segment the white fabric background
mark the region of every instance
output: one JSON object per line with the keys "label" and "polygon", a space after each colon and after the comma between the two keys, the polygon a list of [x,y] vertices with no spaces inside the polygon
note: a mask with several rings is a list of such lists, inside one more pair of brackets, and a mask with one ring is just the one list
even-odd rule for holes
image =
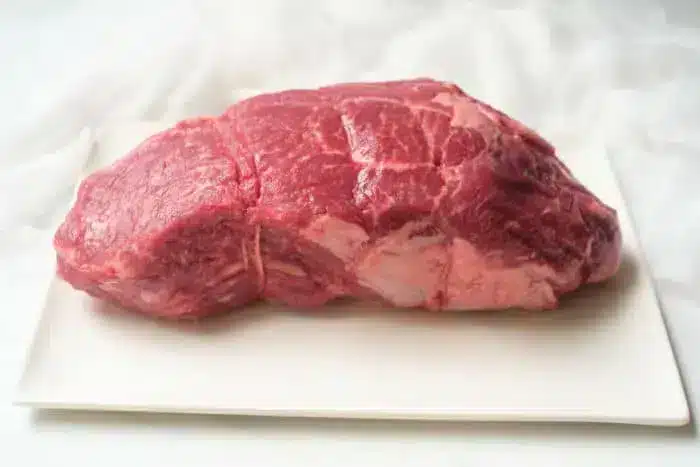
{"label": "white fabric background", "polygon": [[652,269],[693,406],[700,402],[700,187],[694,184],[700,173],[700,2],[689,0],[566,1],[546,0],[451,1],[345,0],[293,2],[278,0],[219,1],[0,1],[0,255],[0,369],[0,446],[0,458],[24,459],[1,465],[100,460],[101,465],[151,465],[155,463],[219,465],[384,465],[472,465],[479,460],[489,465],[512,459],[519,465],[591,465],[594,461],[640,465],[696,465],[700,450],[694,428],[676,431],[610,427],[395,425],[384,423],[245,420],[198,417],[79,414],[33,416],[8,405],[41,298],[38,291],[50,272],[48,238],[67,201],[85,157],[89,131],[112,120],[170,118],[219,111],[247,90],[313,86],[337,81],[428,76],[450,80],[535,128],[562,150],[575,145],[579,150],[606,151],[613,161]]}

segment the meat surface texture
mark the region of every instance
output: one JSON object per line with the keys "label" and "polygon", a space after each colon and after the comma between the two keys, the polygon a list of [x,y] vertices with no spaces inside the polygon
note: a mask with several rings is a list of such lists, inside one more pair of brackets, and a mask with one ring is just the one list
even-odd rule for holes
{"label": "meat surface texture", "polygon": [[620,264],[621,236],[616,212],[578,182],[556,155],[552,146],[530,129],[451,84],[428,79],[339,84],[312,90],[293,90],[256,96],[234,104],[221,116],[186,120],[144,141],[116,163],[87,177],[80,185],[75,203],[54,236],[58,274],[75,288],[133,311],[168,318],[200,317],[229,310],[261,299],[301,307],[317,307],[341,296],[376,301],[389,306],[443,310],[502,309],[506,308],[553,309],[560,296],[586,283],[602,281],[614,275]]}

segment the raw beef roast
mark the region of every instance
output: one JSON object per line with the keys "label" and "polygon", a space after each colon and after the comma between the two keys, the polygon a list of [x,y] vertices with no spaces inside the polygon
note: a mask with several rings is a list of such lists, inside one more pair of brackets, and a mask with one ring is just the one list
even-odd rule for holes
{"label": "raw beef roast", "polygon": [[118,162],[87,177],[81,184],[76,201],[54,238],[60,276],[75,288],[132,310],[163,317],[198,317],[232,309],[260,299],[304,307],[319,306],[339,296],[378,301],[393,306],[453,310],[512,308],[549,309],[557,306],[559,296],[585,283],[602,281],[614,274],[620,262],[621,238],[616,212],[583,187],[556,156],[553,148],[533,131],[449,83],[421,79],[402,81],[340,84],[313,90],[294,90],[257,96],[235,103],[221,116],[187,120],[146,140]]}

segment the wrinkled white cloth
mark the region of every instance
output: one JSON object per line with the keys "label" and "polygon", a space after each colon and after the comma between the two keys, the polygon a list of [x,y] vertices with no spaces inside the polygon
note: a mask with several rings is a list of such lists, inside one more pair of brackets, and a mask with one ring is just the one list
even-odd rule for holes
{"label": "wrinkled white cloth", "polygon": [[[632,213],[658,288],[693,406],[700,398],[700,347],[696,343],[700,334],[700,177],[700,2],[648,0],[611,2],[603,0],[394,1],[352,0],[289,2],[283,0],[130,2],[42,1],[15,2],[0,13],[0,57],[3,67],[0,89],[3,105],[0,129],[0,261],[5,265],[0,286],[11,289],[15,308],[38,294],[46,255],[40,255],[72,194],[77,177],[90,153],[91,138],[101,126],[114,121],[173,119],[218,112],[251,89],[273,90],[291,87],[310,87],[339,81],[389,79],[425,76],[454,81],[470,93],[520,119],[562,149],[570,144],[609,155]],[[22,315],[30,311],[3,307],[0,338],[13,345],[0,359],[17,367],[24,351],[16,334],[31,328]],[[3,379],[2,395],[11,393]]]}

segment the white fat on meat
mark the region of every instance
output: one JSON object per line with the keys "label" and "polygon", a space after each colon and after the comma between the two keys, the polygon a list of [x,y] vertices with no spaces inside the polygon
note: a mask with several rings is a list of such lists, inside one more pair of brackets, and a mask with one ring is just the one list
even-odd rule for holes
{"label": "white fat on meat", "polygon": [[524,262],[516,267],[506,267],[498,258],[497,251],[487,257],[462,238],[447,239],[442,233],[422,234],[428,224],[424,222],[410,222],[367,247],[367,234],[360,226],[329,216],[321,216],[302,232],[304,237],[324,247],[345,263],[356,276],[360,284],[372,290],[392,304],[403,307],[419,307],[451,309],[457,310],[491,308],[495,305],[504,308],[514,306],[554,308],[557,301],[553,286],[562,282],[551,267],[533,262]]}
{"label": "white fat on meat", "polygon": [[350,263],[357,255],[369,238],[367,234],[363,228],[355,224],[347,222],[329,215],[322,215],[317,218],[305,229],[300,233],[304,238],[321,246],[328,250],[346,264]]}
{"label": "white fat on meat", "polygon": [[470,99],[464,96],[455,95],[454,93],[439,93],[434,97],[432,101],[438,104],[452,108],[453,112],[451,122],[451,126],[468,128],[481,129],[488,127],[491,120],[487,114],[483,112],[481,108],[473,103]]}
{"label": "white fat on meat", "polygon": [[270,260],[265,262],[264,266],[267,271],[275,271],[280,272],[287,275],[299,277],[306,277],[307,275],[302,269],[297,266],[292,264],[279,261]]}
{"label": "white fat on meat", "polygon": [[447,298],[446,309],[476,309],[496,307],[508,308],[515,306],[539,308],[538,307],[550,308],[556,305],[556,297],[551,283],[557,275],[551,267],[531,262],[525,262],[516,267],[504,267],[500,260],[487,258],[464,239],[457,238],[452,241],[450,274],[447,283]]}
{"label": "white fat on meat", "polygon": [[444,243],[445,239],[441,234],[431,236],[413,235],[429,226],[424,222],[410,222],[400,229],[383,237],[370,247],[365,246],[369,236],[360,226],[329,216],[321,216],[302,232],[304,237],[327,249],[346,264],[348,269],[355,274],[360,284],[372,290],[388,301],[397,305],[407,307],[424,305],[436,308],[439,294],[443,287],[448,258]]}
{"label": "white fat on meat", "polygon": [[445,275],[449,260],[445,244],[445,236],[441,234],[429,235],[419,235],[428,226],[425,222],[409,222],[400,229],[382,238],[364,253],[354,267],[359,283],[373,290],[385,299],[398,306],[406,307],[425,306],[429,308],[436,308],[440,307],[441,293],[444,286]]}

